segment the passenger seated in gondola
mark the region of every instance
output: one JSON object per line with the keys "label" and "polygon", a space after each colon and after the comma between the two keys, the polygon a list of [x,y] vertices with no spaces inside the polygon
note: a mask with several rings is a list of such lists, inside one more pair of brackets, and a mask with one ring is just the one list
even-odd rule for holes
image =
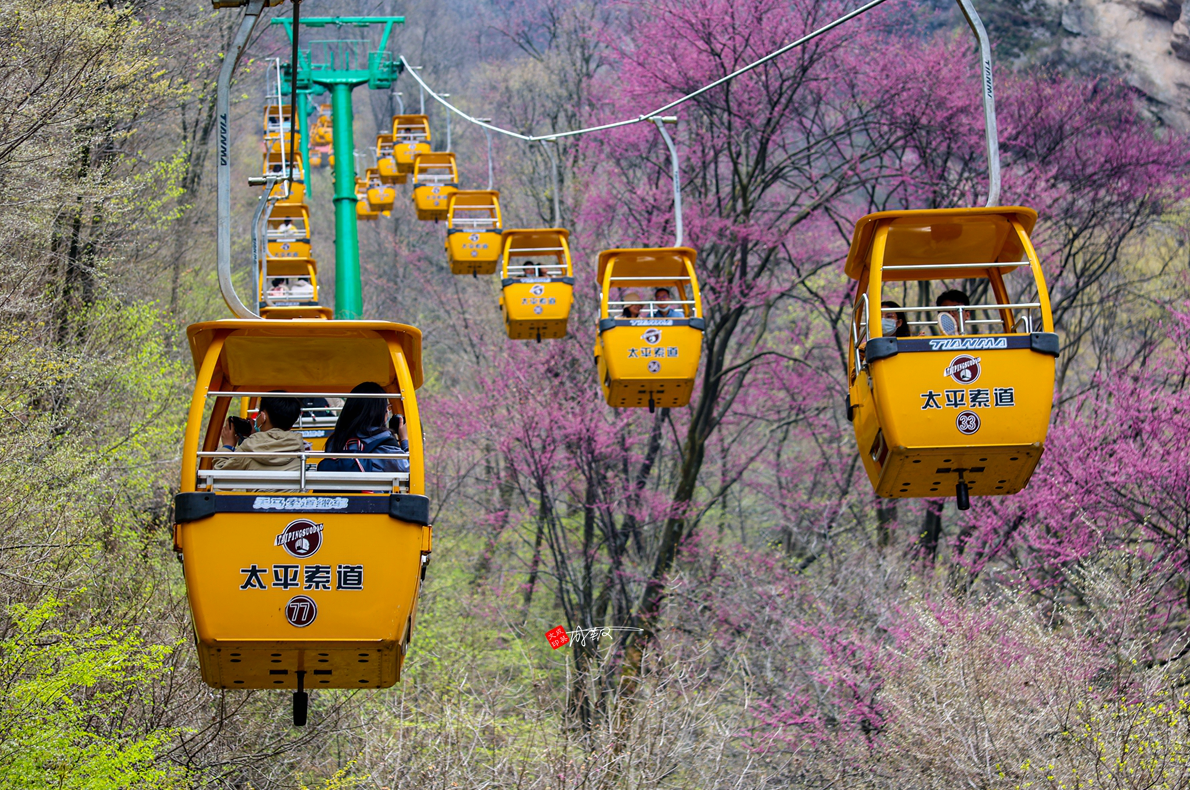
{"label": "passenger seated in gondola", "polygon": [[906,318],[906,314],[900,311],[901,305],[895,301],[887,300],[881,302],[882,308],[893,308],[893,310],[882,310],[882,336],[887,337],[911,337],[911,330]]}
{"label": "passenger seated in gondola", "polygon": [[[942,333],[947,335],[968,334],[974,334],[976,330],[975,326],[965,324],[972,316],[970,311],[962,311],[962,321],[960,321],[960,310],[955,310],[941,312],[938,317],[938,323]],[[966,307],[970,305],[969,297],[964,291],[957,289],[952,289],[944,292],[936,298],[936,307]],[[963,326],[960,333],[960,325]]]}
{"label": "passenger seated in gondola", "polygon": [[624,307],[622,313],[622,317],[631,319],[639,317],[642,307],[640,304],[631,304]]}
{"label": "passenger seated in gondola", "polygon": [[[881,329],[883,337],[907,338],[913,336],[906,318],[906,314],[898,309],[902,306],[898,302],[891,300],[881,301],[881,308],[894,308],[890,310],[883,310],[881,316]],[[858,344],[859,357],[864,358],[866,350],[867,339],[866,337]]]}
{"label": "passenger seated in gondola", "polygon": [[299,278],[290,286],[289,297],[301,300],[309,300],[313,298],[314,294],[314,288],[307,278]]}
{"label": "passenger seated in gondola", "polygon": [[267,295],[271,298],[283,298],[290,295],[290,290],[288,284],[284,278],[273,278],[270,282],[270,288]]}
{"label": "passenger seated in gondola", "polygon": [[300,457],[270,456],[266,453],[298,453],[304,448],[304,441],[298,433],[291,431],[301,412],[301,402],[298,398],[266,396],[261,399],[253,425],[254,431],[236,446],[237,438],[231,418],[224,422],[221,432],[221,443],[224,450],[244,453],[242,457],[220,458],[215,461],[214,468],[218,470],[269,471],[297,471],[300,467]]}
{"label": "passenger seated in gondola", "polygon": [[[327,440],[325,450],[329,453],[392,454],[408,452],[407,440],[402,442],[392,435],[386,423],[391,412],[388,400],[383,398],[349,398],[342,409],[333,432]],[[318,470],[336,472],[408,472],[410,468],[408,458],[381,459],[326,458],[319,463]],[[364,382],[352,389],[352,394],[381,394],[386,391],[376,382]]]}
{"label": "passenger seated in gondola", "polygon": [[660,287],[656,289],[652,306],[648,313],[648,317],[659,318],[672,318],[685,317],[681,309],[670,304],[672,298],[669,289],[665,287]]}

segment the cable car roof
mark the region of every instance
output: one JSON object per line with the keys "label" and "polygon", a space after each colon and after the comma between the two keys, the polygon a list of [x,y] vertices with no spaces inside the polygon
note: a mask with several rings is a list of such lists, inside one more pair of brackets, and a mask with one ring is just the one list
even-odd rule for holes
{"label": "cable car roof", "polygon": [[560,252],[562,250],[552,250],[548,245],[568,240],[569,230],[561,228],[540,228],[536,229],[507,229],[503,231],[504,245],[513,253],[524,250],[524,254],[531,255],[544,251]]}
{"label": "cable car roof", "polygon": [[415,389],[422,385],[421,332],[413,326],[383,321],[333,321],[314,319],[275,321],[225,319],[193,324],[186,330],[197,373],[216,334],[226,333],[227,337],[221,355],[220,368],[228,375],[222,387],[289,389],[296,391],[349,391],[361,382],[374,381],[386,387],[395,383],[396,374],[390,357],[389,342],[401,344]]}
{"label": "cable car roof", "polygon": [[460,208],[468,208],[472,207],[485,208],[494,202],[498,203],[500,192],[496,190],[460,190],[451,194],[449,199],[452,204],[458,204]]}
{"label": "cable car roof", "polygon": [[928,267],[935,264],[938,269],[916,269],[911,277],[887,277],[883,279],[938,279],[986,276],[987,269],[948,269],[947,264],[1016,262],[1028,257],[1010,223],[1011,219],[1018,221],[1027,235],[1033,229],[1038,214],[1033,209],[1019,206],[887,211],[866,215],[857,222],[845,269],[850,278],[858,280],[870,263],[873,240],[879,221],[891,220],[884,257],[885,264]]}
{"label": "cable car roof", "polygon": [[[600,253],[598,261],[598,282],[602,284],[607,267],[614,261],[615,287],[649,287],[661,285],[655,278],[660,277],[685,278],[690,275],[687,262],[693,267],[697,254],[694,249],[686,247],[672,248],[634,248],[606,250]],[[633,277],[646,278],[636,282],[623,279]]]}
{"label": "cable car roof", "polygon": [[309,215],[309,208],[305,203],[287,204],[277,203],[272,209],[269,217],[269,221],[280,219],[300,217],[308,219]]}

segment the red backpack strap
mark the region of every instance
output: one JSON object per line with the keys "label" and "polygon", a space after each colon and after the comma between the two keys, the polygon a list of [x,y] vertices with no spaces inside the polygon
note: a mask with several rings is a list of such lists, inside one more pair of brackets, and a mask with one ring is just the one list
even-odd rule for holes
{"label": "red backpack strap", "polygon": [[[365,451],[365,446],[362,440],[356,437],[353,437],[345,442],[343,452],[361,453]],[[362,463],[362,458],[348,459],[354,462],[358,466],[358,471],[362,472],[366,471]]]}

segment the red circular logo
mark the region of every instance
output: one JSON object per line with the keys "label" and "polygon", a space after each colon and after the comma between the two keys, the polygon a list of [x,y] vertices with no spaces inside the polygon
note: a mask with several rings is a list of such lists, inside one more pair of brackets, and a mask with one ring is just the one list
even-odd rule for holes
{"label": "red circular logo", "polygon": [[307,519],[299,519],[290,523],[281,534],[276,537],[275,544],[281,546],[292,556],[300,559],[309,557],[316,553],[321,546],[323,525],[311,521]]}
{"label": "red circular logo", "polygon": [[953,379],[957,384],[970,384],[975,382],[981,374],[981,359],[966,354],[962,354],[953,358],[950,364],[944,371],[944,375]]}
{"label": "red circular logo", "polygon": [[963,435],[970,435],[974,434],[979,430],[981,423],[979,416],[975,412],[967,410],[959,413],[956,419],[956,427]]}
{"label": "red circular logo", "polygon": [[285,608],[286,619],[291,625],[300,628],[310,625],[317,618],[317,607],[315,601],[306,595],[299,595],[290,599]]}

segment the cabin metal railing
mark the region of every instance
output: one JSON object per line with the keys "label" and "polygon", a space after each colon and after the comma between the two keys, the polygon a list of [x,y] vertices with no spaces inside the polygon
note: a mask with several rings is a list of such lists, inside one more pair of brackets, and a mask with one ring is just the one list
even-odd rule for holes
{"label": "cabin metal railing", "polygon": [[[327,458],[398,460],[412,461],[409,452],[387,453],[359,453],[304,450],[293,452],[257,452],[238,450],[197,451],[197,458],[202,459],[239,458],[299,458],[299,468],[290,470],[237,470],[197,469],[197,486],[204,490],[259,490],[304,491],[311,489],[333,491],[363,491],[386,485],[390,491],[408,491],[410,472],[321,472],[306,467]],[[213,390],[206,393],[206,398],[245,398],[286,397],[299,399],[322,398],[348,399],[352,398],[398,400],[402,398],[401,393],[281,392],[254,390]],[[303,406],[295,431],[333,428],[343,406]],[[334,412],[336,416],[315,416],[306,412]]]}
{"label": "cabin metal railing", "polygon": [[306,491],[310,490],[361,491],[380,485],[387,485],[390,492],[407,492],[411,472],[323,472],[307,467],[326,458],[370,459],[387,460],[410,460],[409,452],[384,454],[376,453],[341,453],[308,451],[290,452],[221,451],[198,451],[198,458],[295,458],[300,460],[298,469],[287,470],[248,470],[198,469],[197,484],[207,490],[242,490],[248,488],[267,490]]}
{"label": "cabin metal railing", "polygon": [[[968,326],[975,327],[985,325],[1003,325],[1001,318],[981,319],[972,315],[977,311],[1022,310],[1029,311],[1022,314],[1015,320],[1012,328],[1004,327],[1004,334],[1016,334],[1016,327],[1024,324],[1022,333],[1027,334],[1034,332],[1034,323],[1032,311],[1041,309],[1040,302],[994,304],[993,303],[965,306],[932,306],[888,308],[886,312],[927,313],[958,313],[958,335],[964,335]],[[932,320],[907,321],[908,326],[938,327],[938,319]]]}

